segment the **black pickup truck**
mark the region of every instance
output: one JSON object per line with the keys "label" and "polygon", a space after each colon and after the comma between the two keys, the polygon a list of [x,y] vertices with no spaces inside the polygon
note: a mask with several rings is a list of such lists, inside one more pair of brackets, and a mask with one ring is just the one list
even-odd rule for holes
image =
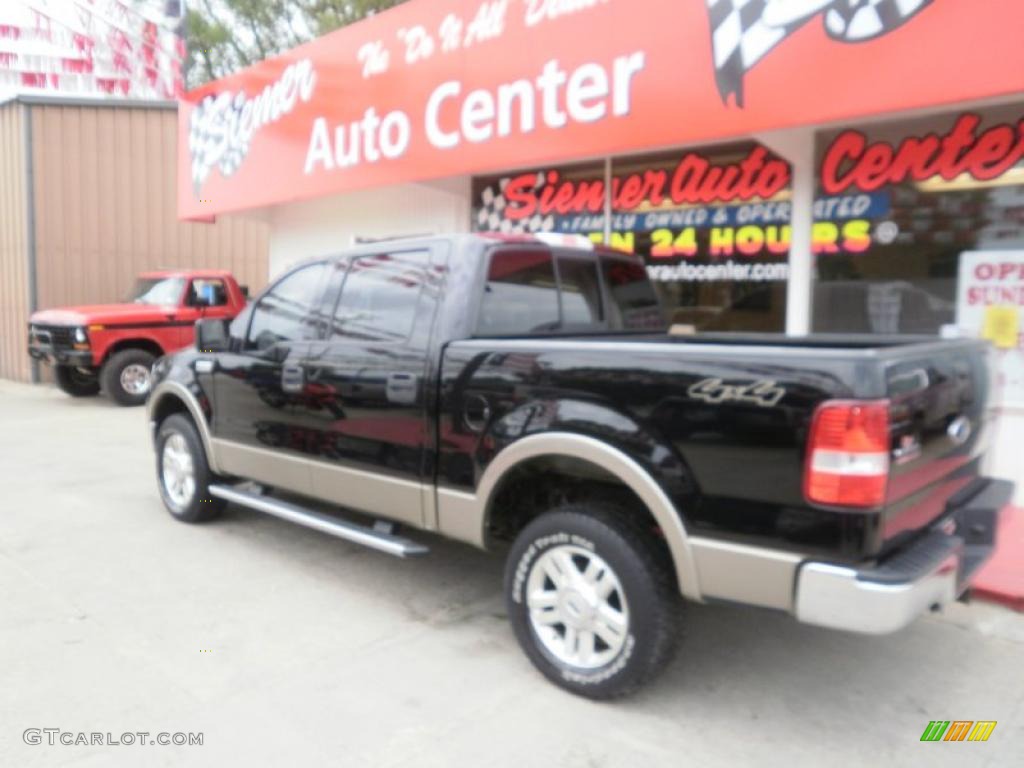
{"label": "black pickup truck", "polygon": [[887,633],[960,596],[993,548],[998,516],[1012,486],[980,475],[992,416],[987,346],[978,341],[917,338],[695,335],[667,327],[641,260],[611,250],[571,246],[555,238],[462,235],[383,242],[302,264],[281,277],[231,323],[199,321],[196,348],[157,360],[148,408],[155,443],[159,492],[170,514],[189,523],[211,518],[229,501],[401,557],[429,551],[406,532],[418,529],[507,553],[505,589],[510,622],[526,654],[548,679],[593,699],[621,695],[651,678],[670,656],[678,633],[679,600],[725,600],[786,611],[802,622],[865,633]]}

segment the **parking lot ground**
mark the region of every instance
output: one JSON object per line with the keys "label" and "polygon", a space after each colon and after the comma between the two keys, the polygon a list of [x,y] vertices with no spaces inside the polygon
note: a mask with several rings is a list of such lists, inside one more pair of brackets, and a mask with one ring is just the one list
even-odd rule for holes
{"label": "parking lot ground", "polygon": [[[222,519],[199,527],[177,523],[164,512],[157,495],[144,411],[116,408],[103,399],[72,400],[49,388],[0,383],[0,766],[214,765],[337,766],[629,766],[993,766],[1019,764],[1024,750],[1024,616],[999,606],[976,603],[924,618],[896,636],[864,637],[801,626],[785,615],[726,605],[688,606],[679,656],[660,679],[632,699],[604,705],[576,698],[544,682],[519,651],[503,614],[500,558],[424,535],[433,552],[426,558],[402,562],[253,512],[231,508]],[[203,746],[29,746],[22,741],[27,728],[57,728],[69,733],[202,732]],[[988,743],[923,743],[919,740],[930,720],[997,720]]]}

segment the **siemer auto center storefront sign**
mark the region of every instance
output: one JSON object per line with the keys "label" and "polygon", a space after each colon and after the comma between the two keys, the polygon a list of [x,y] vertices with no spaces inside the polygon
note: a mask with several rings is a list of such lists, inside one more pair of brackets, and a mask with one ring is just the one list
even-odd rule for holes
{"label": "siemer auto center storefront sign", "polygon": [[[885,14],[872,5],[818,0],[767,0],[758,15],[733,0],[670,3],[648,0],[415,0],[188,93],[180,110],[179,213],[184,218],[198,218],[375,186],[565,162],[575,159],[749,135],[762,131],[1013,92],[1020,85],[1014,63],[1021,9],[1010,0],[991,0],[982,14],[972,2],[907,0]],[[727,198],[767,200],[782,176],[748,156],[748,171],[718,186]],[[622,186],[618,203],[637,197],[636,187]],[[927,67],[910,66],[904,54],[910,49]],[[962,44],[983,38],[985,46]]]}

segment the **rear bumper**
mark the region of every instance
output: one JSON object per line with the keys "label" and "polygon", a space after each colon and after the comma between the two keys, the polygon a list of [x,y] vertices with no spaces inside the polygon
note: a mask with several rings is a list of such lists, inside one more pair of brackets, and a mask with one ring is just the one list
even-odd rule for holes
{"label": "rear bumper", "polygon": [[990,480],[960,506],[952,510],[910,546],[873,566],[859,569],[812,561],[801,564],[797,579],[795,614],[801,622],[862,633],[883,634],[903,628],[924,612],[941,607],[955,600],[966,590],[977,571],[994,551],[1000,510],[1011,500],[1014,485],[1008,481]]}

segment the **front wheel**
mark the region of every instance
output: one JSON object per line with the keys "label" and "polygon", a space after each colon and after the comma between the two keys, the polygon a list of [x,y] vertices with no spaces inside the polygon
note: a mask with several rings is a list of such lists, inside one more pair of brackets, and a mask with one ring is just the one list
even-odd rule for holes
{"label": "front wheel", "polygon": [[101,373],[101,378],[104,391],[117,403],[124,406],[136,406],[144,403],[151,387],[151,369],[155,358],[152,354],[140,349],[125,349],[112,355],[104,364]]}
{"label": "front wheel", "polygon": [[210,469],[200,437],[192,421],[185,414],[173,414],[160,424],[157,434],[157,475],[161,497],[165,507],[175,518],[185,522],[201,522],[218,515],[225,506],[224,500],[209,495],[208,488],[214,477]]}
{"label": "front wheel", "polygon": [[510,551],[505,574],[506,604],[515,635],[530,660],[547,678],[568,691],[593,699],[608,699],[628,694],[652,678],[671,658],[677,636],[679,599],[668,554],[655,532],[642,525],[629,510],[606,504],[565,505],[536,518],[519,533]]}
{"label": "front wheel", "polygon": [[73,397],[79,397],[92,396],[98,394],[100,390],[100,386],[98,378],[94,372],[85,372],[81,369],[71,365],[56,365],[54,372],[56,385],[63,392]]}

